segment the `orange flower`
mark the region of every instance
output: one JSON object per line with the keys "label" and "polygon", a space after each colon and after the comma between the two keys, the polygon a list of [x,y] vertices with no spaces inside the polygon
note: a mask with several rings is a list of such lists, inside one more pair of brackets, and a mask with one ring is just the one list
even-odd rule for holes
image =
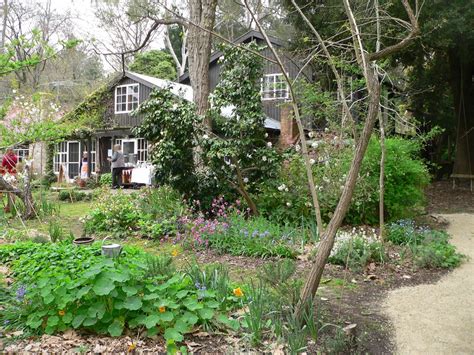
{"label": "orange flower", "polygon": [[240,287],[237,288],[236,287],[233,291],[233,294],[237,297],[243,297],[244,294]]}
{"label": "orange flower", "polygon": [[64,316],[65,315],[65,311],[63,310],[59,310],[58,314],[60,315],[58,316]]}
{"label": "orange flower", "polygon": [[166,311],[166,307],[164,306],[160,306],[159,308],[159,312],[162,313],[164,313]]}
{"label": "orange flower", "polygon": [[135,350],[137,345],[135,343],[131,343],[128,348],[128,352],[131,352]]}
{"label": "orange flower", "polygon": [[174,258],[175,257],[179,255],[179,252],[176,248],[172,250],[171,254]]}

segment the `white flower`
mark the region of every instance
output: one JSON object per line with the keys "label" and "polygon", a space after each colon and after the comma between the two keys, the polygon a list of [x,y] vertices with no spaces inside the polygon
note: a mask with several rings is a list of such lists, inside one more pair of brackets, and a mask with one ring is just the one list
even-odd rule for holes
{"label": "white flower", "polygon": [[301,148],[300,147],[299,145],[295,145],[295,149],[298,153],[299,152]]}
{"label": "white flower", "polygon": [[291,205],[291,202],[287,202],[286,205],[289,207],[291,207],[292,203]]}
{"label": "white flower", "polygon": [[310,161],[309,161],[311,165],[315,164],[315,160],[314,159],[310,159]]}
{"label": "white flower", "polygon": [[267,147],[271,148],[272,147],[272,143],[271,142],[267,142]]}
{"label": "white flower", "polygon": [[203,139],[207,140],[208,138],[209,140],[209,136],[206,134],[204,134],[203,137]]}
{"label": "white flower", "polygon": [[330,131],[329,130],[327,127],[323,130],[326,132]]}
{"label": "white flower", "polygon": [[266,139],[268,137],[268,133],[265,133],[264,137],[265,136]]}
{"label": "white flower", "polygon": [[244,183],[248,183],[249,181],[250,180],[246,177],[243,179]]}
{"label": "white flower", "polygon": [[279,186],[278,189],[280,191],[282,191],[286,189],[287,188],[285,184],[283,184]]}
{"label": "white flower", "polygon": [[18,91],[14,89],[12,91],[13,95],[14,94]]}
{"label": "white flower", "polygon": [[308,136],[311,138],[315,137],[314,136],[314,134],[312,131],[308,133]]}
{"label": "white flower", "polygon": [[317,143],[319,142],[314,141],[313,143],[312,141],[311,147],[313,148],[317,148],[319,144]]}
{"label": "white flower", "polygon": [[267,161],[267,157],[265,156],[263,156],[262,159],[263,161]]}
{"label": "white flower", "polygon": [[288,192],[289,191],[288,187],[285,187],[285,192]]}

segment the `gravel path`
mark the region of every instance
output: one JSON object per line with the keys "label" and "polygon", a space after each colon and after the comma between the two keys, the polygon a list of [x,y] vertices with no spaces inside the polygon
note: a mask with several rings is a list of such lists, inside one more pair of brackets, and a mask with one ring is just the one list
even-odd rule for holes
{"label": "gravel path", "polygon": [[474,214],[442,215],[450,221],[448,231],[453,238],[452,243],[456,245],[459,251],[469,257],[461,266],[442,278],[438,283],[401,288],[390,292],[383,306],[384,310],[390,318],[394,326],[396,347],[399,354],[474,354]]}

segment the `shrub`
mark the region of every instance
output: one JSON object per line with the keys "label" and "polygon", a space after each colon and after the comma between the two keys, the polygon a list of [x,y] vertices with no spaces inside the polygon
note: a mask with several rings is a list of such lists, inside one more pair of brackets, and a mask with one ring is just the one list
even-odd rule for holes
{"label": "shrub", "polygon": [[381,242],[377,240],[375,233],[371,236],[367,236],[365,232],[359,233],[355,229],[351,232],[339,232],[336,237],[336,241],[328,261],[333,264],[345,266],[352,269],[359,269],[364,267],[371,262],[383,262],[386,257],[384,246]]}
{"label": "shrub", "polygon": [[135,248],[125,247],[122,256],[117,259],[111,259],[100,256],[100,245],[78,248],[65,242],[57,244],[43,244],[23,243],[12,246],[0,247],[0,261],[8,262],[16,279],[16,299],[8,305],[9,310],[16,309],[16,313],[8,311],[2,313],[1,320],[3,324],[9,323],[9,327],[20,326],[37,332],[50,334],[72,328],[81,328],[100,333],[107,333],[113,336],[120,336],[126,328],[134,329],[139,327],[146,330],[148,337],[162,332],[168,344],[172,349],[176,343],[183,340],[183,334],[189,332],[196,326],[213,323],[217,326],[236,326],[235,322],[226,317],[226,313],[240,304],[240,298],[234,295],[232,286],[228,283],[220,286],[225,288],[226,297],[217,300],[215,291],[210,288],[205,290],[199,289],[188,275],[181,273],[151,273],[146,263],[147,254]]}
{"label": "shrub", "polygon": [[89,199],[89,195],[81,191],[73,190],[61,190],[58,195],[58,199],[61,201],[68,201],[72,202],[81,201]]}
{"label": "shrub", "polygon": [[422,268],[453,268],[459,266],[465,256],[457,252],[455,247],[449,243],[450,236],[445,232],[435,230],[425,227],[417,227],[412,220],[402,220],[395,223],[390,224],[387,230],[388,234],[388,240],[395,244],[404,246],[404,254],[412,258],[415,265]]}
{"label": "shrub", "polygon": [[[426,166],[418,156],[421,145],[416,141],[399,138],[387,138],[386,142],[385,191],[385,209],[387,220],[394,220],[408,216],[421,206],[424,200],[423,188],[429,183],[429,175]],[[268,180],[260,186],[260,192],[257,197],[257,204],[263,214],[268,217],[281,223],[288,222],[298,222],[302,218],[312,218],[313,214],[312,201],[310,197],[305,170],[301,156],[292,154],[287,158],[287,163],[282,166],[278,179]],[[338,202],[350,165],[353,153],[352,142],[325,142],[320,144],[315,144],[311,153],[314,158],[313,172],[318,190],[322,216],[327,221],[331,216]],[[378,221],[380,150],[380,145],[375,137],[370,142],[363,162],[350,207],[345,219],[346,223],[354,224],[367,223],[374,223]]]}
{"label": "shrub", "polygon": [[105,173],[101,175],[100,174],[99,185],[104,187],[105,186],[109,186],[109,188],[112,184],[112,174],[110,173]]}
{"label": "shrub", "polygon": [[179,194],[169,187],[164,186],[156,189],[151,188],[142,190],[139,192],[127,194],[122,191],[118,191],[114,194],[110,194],[108,190],[104,190],[97,198],[97,202],[94,207],[85,218],[85,229],[86,233],[110,233],[118,237],[124,237],[136,234],[143,236],[154,238],[159,238],[169,235],[175,234],[177,226],[177,219],[187,211],[187,207],[181,199]]}

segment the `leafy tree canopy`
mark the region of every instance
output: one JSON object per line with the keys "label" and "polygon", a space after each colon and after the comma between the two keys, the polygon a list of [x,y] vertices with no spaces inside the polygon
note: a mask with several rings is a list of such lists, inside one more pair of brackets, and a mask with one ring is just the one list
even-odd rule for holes
{"label": "leafy tree canopy", "polygon": [[177,75],[175,66],[172,58],[170,54],[162,50],[151,50],[142,53],[138,53],[135,57],[134,61],[130,64],[129,69],[135,72],[163,79],[171,80],[175,80]]}

